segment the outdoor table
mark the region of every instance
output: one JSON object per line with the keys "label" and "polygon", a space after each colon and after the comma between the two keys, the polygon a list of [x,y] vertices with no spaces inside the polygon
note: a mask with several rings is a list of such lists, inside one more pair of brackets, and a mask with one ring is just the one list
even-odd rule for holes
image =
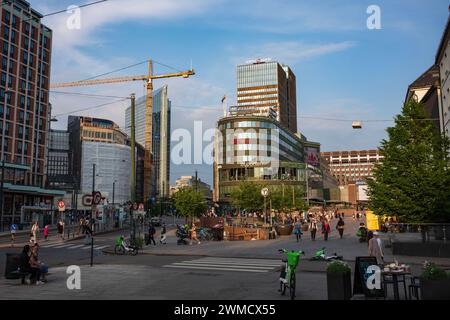
{"label": "outdoor table", "polygon": [[407,300],[406,289],[406,278],[404,278],[408,275],[412,275],[410,271],[400,270],[392,270],[386,271],[382,270],[383,279],[384,281],[384,276],[387,275],[392,277],[394,295],[394,299],[396,300],[400,300],[399,295],[399,284],[398,286],[399,281],[399,277],[403,277],[404,288],[405,292],[405,297]]}

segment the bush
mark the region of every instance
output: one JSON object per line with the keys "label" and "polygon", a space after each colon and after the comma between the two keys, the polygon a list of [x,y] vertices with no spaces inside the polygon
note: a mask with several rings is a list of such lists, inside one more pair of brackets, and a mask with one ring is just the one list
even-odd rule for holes
{"label": "bush", "polygon": [[446,280],[444,279],[450,278],[450,274],[447,274],[443,269],[438,267],[434,264],[432,263],[428,263],[425,267],[423,272],[422,273],[421,278],[427,280]]}
{"label": "bush", "polygon": [[334,261],[330,263],[329,263],[327,267],[327,273],[344,273],[351,272],[351,270],[350,266],[346,263],[342,261]]}
{"label": "bush", "polygon": [[135,246],[139,249],[142,249],[144,245],[144,238],[140,237],[136,237],[136,238],[133,239],[132,237],[130,240],[130,245]]}

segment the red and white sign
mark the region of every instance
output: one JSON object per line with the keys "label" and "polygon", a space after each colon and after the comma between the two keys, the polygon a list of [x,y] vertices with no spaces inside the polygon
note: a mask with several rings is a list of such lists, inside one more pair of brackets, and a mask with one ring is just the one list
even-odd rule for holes
{"label": "red and white sign", "polygon": [[58,204],[59,209],[60,208],[64,208],[65,206],[65,205],[64,201],[59,201]]}
{"label": "red and white sign", "polygon": [[144,205],[142,202],[140,205],[139,203],[139,207],[138,210],[140,211],[144,211]]}

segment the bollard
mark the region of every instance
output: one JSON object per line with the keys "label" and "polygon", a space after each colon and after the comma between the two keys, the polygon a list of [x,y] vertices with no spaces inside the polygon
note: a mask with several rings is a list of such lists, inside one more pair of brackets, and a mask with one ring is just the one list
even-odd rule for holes
{"label": "bollard", "polygon": [[94,242],[94,238],[91,234],[91,251],[90,264],[91,268],[93,265],[93,254]]}

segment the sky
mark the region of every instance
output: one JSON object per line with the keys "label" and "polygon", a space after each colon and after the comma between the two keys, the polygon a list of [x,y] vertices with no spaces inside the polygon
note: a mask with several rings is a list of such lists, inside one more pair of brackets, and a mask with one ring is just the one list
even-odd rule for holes
{"label": "sky", "polygon": [[[392,125],[393,121],[363,122],[367,120],[390,120],[401,111],[408,85],[432,65],[449,13],[448,2],[443,0],[424,1],[412,0],[325,0],[321,1],[281,0],[109,0],[80,10],[80,28],[68,28],[68,22],[74,22],[71,12],[44,17],[43,22],[53,30],[52,83],[86,79],[151,59],[155,60],[155,73],[159,74],[190,69],[191,63],[197,74],[189,79],[178,78],[158,80],[154,83],[155,89],[167,84],[172,105],[172,130],[185,129],[192,132],[194,121],[201,121],[204,130],[215,127],[218,118],[223,115],[221,98],[227,94],[229,106],[236,103],[236,66],[250,59],[268,57],[290,66],[297,78],[297,100],[298,128],[309,140],[320,142],[322,151],[370,149],[377,147],[382,139],[386,138],[386,127]],[[51,95],[52,112],[58,119],[53,128],[66,129],[68,113],[109,119],[124,127],[125,112],[128,102],[119,99],[86,97],[59,93],[59,91],[128,97],[132,92],[139,96],[144,95],[144,85],[141,81],[118,84],[55,90]],[[201,179],[212,184],[212,166],[207,164],[187,165],[171,165],[171,183],[182,175],[193,175],[197,169]],[[62,0],[30,1],[31,5],[43,14],[66,9],[71,5],[81,5],[94,1]],[[371,4],[380,7],[381,29],[368,29],[367,20],[371,14],[366,11]],[[147,73],[146,64],[142,64],[107,76],[142,75]],[[362,130],[352,130],[351,122],[314,119],[321,118],[363,121]],[[85,111],[76,111],[104,104],[108,105]]]}

